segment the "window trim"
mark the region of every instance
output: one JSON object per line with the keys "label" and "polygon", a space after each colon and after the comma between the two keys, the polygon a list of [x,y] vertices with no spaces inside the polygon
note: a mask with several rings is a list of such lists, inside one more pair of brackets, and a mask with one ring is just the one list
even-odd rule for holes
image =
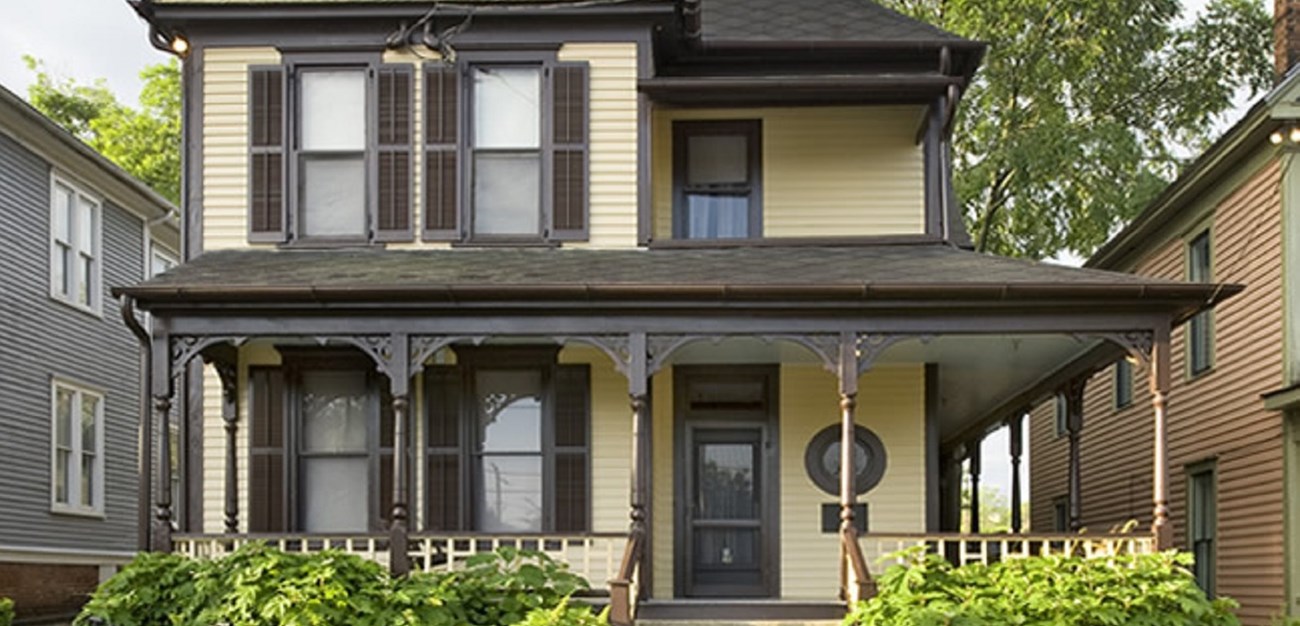
{"label": "window trim", "polygon": [[[49,197],[49,226],[48,230],[49,248],[49,261],[48,276],[50,299],[96,317],[102,319],[103,251],[102,237],[104,199],[100,196],[87,192],[83,186],[57,171],[52,171],[50,176]],[[73,209],[69,247],[72,253],[74,263],[69,270],[73,271],[72,292],[65,296],[60,285],[55,284],[54,269],[60,244],[54,228],[58,196],[56,192],[59,186],[67,188],[78,202],[87,201],[92,205],[92,252],[91,284],[87,290],[90,300],[89,304],[78,303],[77,296],[82,278],[79,270],[81,251],[79,247],[78,210]]]}
{"label": "window trim", "polygon": [[[1215,318],[1213,308],[1201,312],[1186,321],[1184,328],[1184,346],[1185,378],[1190,381],[1206,376],[1214,371],[1216,358],[1215,341]],[[1214,276],[1215,241],[1212,224],[1205,224],[1192,229],[1184,240],[1183,250],[1185,279],[1190,282],[1195,282],[1194,275],[1192,248],[1204,239],[1206,245],[1207,259],[1206,275],[1203,282],[1213,282]],[[1205,365],[1197,370],[1192,358],[1193,330],[1197,319],[1203,320],[1206,337]]]}
{"label": "window trim", "polygon": [[[459,464],[458,531],[485,533],[477,530],[476,490],[479,486],[477,459],[485,453],[478,451],[478,437],[471,427],[475,421],[474,390],[475,372],[482,369],[499,370],[534,370],[541,372],[543,388],[541,440],[543,504],[541,533],[556,533],[556,501],[555,467],[557,454],[577,454],[576,446],[555,446],[556,402],[556,379],[559,366],[564,365],[559,358],[560,346],[455,346],[454,350],[460,396],[457,459]],[[581,447],[586,473],[586,510],[582,512],[584,530],[563,531],[572,534],[592,532],[594,502],[593,497],[593,435],[592,386],[589,378],[586,400],[585,446]],[[434,447],[430,442],[433,376],[424,376],[424,404],[420,418],[423,422],[420,443],[423,471],[428,472],[430,458],[435,455],[447,456],[449,448],[445,446]],[[428,532],[449,532],[445,528],[435,531],[428,528],[432,513],[432,481],[426,478],[421,489],[421,526]],[[518,531],[498,534],[519,535]]]}
{"label": "window trim", "polygon": [[[1135,388],[1134,383],[1135,379],[1132,361],[1126,356],[1116,361],[1113,367],[1112,382],[1112,397],[1114,410],[1119,411],[1129,408],[1134,404]],[[1127,376],[1127,398],[1120,397],[1121,381],[1125,372]]]}
{"label": "window trim", "polygon": [[[679,241],[719,241],[757,239],[763,238],[763,198],[764,194],[762,153],[763,120],[759,118],[740,119],[692,120],[677,120],[672,123],[673,142],[672,147],[672,238]],[[695,136],[719,135],[743,134],[747,136],[750,178],[748,225],[747,238],[689,238],[686,231],[687,159],[687,147],[689,139]]]}
{"label": "window trim", "polygon": [[[105,431],[105,406],[107,396],[103,389],[77,382],[65,377],[52,375],[50,379],[50,481],[49,486],[50,512],[55,514],[97,518],[104,519]],[[96,423],[95,459],[92,474],[95,483],[91,493],[92,505],[86,506],[79,503],[81,488],[81,477],[85,448],[80,429],[76,424],[70,425],[71,453],[76,471],[70,471],[67,478],[68,502],[59,502],[56,491],[58,456],[57,429],[58,394],[61,389],[74,392],[73,407],[79,407],[84,396],[92,396],[98,400],[95,419]]]}
{"label": "window trim", "polygon": [[[1185,466],[1185,475],[1187,482],[1186,497],[1187,523],[1186,534],[1187,550],[1194,555],[1197,541],[1194,536],[1194,517],[1199,503],[1196,500],[1195,485],[1198,478],[1202,476],[1209,476],[1211,507],[1213,519],[1209,520],[1210,536],[1208,540],[1210,547],[1210,566],[1208,571],[1209,581],[1197,580],[1197,584],[1202,587],[1208,597],[1214,598],[1217,586],[1218,519],[1219,512],[1218,497],[1218,479],[1217,458],[1211,458]],[[1192,568],[1192,573],[1196,574],[1196,564]]]}

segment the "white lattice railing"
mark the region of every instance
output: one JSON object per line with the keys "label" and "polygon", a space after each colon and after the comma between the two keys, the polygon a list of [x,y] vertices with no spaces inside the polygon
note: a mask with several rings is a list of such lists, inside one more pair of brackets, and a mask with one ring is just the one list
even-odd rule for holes
{"label": "white lattice railing", "polygon": [[[571,571],[586,578],[595,589],[605,589],[609,580],[616,578],[628,538],[626,534],[544,535],[487,535],[454,534],[412,534],[409,540],[409,553],[412,569],[419,571],[446,571],[463,566],[470,556],[504,547],[510,547],[541,552],[558,561],[569,564]],[[385,535],[313,534],[309,533],[280,534],[178,534],[173,536],[173,552],[195,558],[219,558],[230,554],[248,543],[262,543],[285,552],[310,553],[331,550],[352,554],[387,565],[389,561],[389,538]]]}
{"label": "white lattice railing", "polygon": [[1154,537],[1138,534],[1059,534],[999,535],[945,534],[869,533],[860,536],[859,540],[864,556],[877,572],[887,565],[902,562],[897,558],[889,558],[889,555],[914,547],[924,547],[928,553],[940,555],[956,565],[979,563],[988,564],[1007,559],[1052,555],[1100,558],[1124,554],[1148,554],[1156,552]]}
{"label": "white lattice railing", "polygon": [[493,551],[501,547],[511,547],[541,552],[560,562],[568,563],[571,571],[586,578],[594,588],[605,589],[608,581],[617,577],[628,535],[619,533],[597,533],[578,535],[534,535],[414,534],[410,540],[410,555],[413,569],[428,571],[445,571],[462,566],[467,559],[478,553]]}

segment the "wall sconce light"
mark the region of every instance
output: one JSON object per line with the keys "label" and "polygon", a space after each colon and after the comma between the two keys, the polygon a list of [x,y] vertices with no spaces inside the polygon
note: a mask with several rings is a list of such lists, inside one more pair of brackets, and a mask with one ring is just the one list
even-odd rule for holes
{"label": "wall sconce light", "polygon": [[173,52],[182,57],[186,56],[190,48],[188,40],[179,34],[175,34],[172,38],[169,47]]}
{"label": "wall sconce light", "polygon": [[1292,147],[1300,147],[1300,121],[1294,121],[1272,132],[1269,136],[1269,140],[1272,145],[1278,146],[1286,144]]}

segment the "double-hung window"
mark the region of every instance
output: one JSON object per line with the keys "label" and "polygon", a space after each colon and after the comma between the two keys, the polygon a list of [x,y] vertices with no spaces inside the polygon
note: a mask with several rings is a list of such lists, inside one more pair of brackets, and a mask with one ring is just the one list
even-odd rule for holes
{"label": "double-hung window", "polygon": [[1057,438],[1062,437],[1066,435],[1068,431],[1068,403],[1064,393],[1058,393],[1054,395],[1053,411],[1054,423],[1054,433]]}
{"label": "double-hung window", "polygon": [[537,239],[541,236],[541,199],[542,139],[541,133],[542,68],[538,66],[489,66],[471,66],[473,112],[471,120],[473,235],[477,237],[511,236]]}
{"label": "double-hung window", "polygon": [[753,120],[739,121],[679,121],[674,124],[674,184],[675,188],[674,237],[681,239],[716,239],[757,238],[762,236],[761,209],[761,122]]}
{"label": "double-hung window", "polygon": [[100,202],[66,181],[55,176],[52,183],[51,204],[51,294],[53,298],[93,313],[100,311],[101,252],[101,227]]}
{"label": "double-hung window", "polygon": [[103,513],[104,438],[103,427],[104,395],[91,389],[56,379],[51,383],[52,423],[52,450],[51,499],[52,509],[57,512],[98,515]]}
{"label": "double-hung window", "polygon": [[367,207],[368,101],[368,67],[351,68],[303,68],[297,73],[298,103],[296,160],[299,234],[302,239],[364,239],[368,233]]}
{"label": "double-hung window", "polygon": [[1216,585],[1216,547],[1217,525],[1217,504],[1215,478],[1216,473],[1213,461],[1193,466],[1188,473],[1188,546],[1194,557],[1193,572],[1198,583],[1208,596],[1214,597]]}
{"label": "double-hung window", "polygon": [[[1207,310],[1199,313],[1188,322],[1186,339],[1188,371],[1194,377],[1207,371],[1213,366],[1213,321],[1212,312]],[[1187,277],[1190,282],[1206,283],[1212,281],[1212,241],[1208,228],[1191,239],[1187,246]]]}

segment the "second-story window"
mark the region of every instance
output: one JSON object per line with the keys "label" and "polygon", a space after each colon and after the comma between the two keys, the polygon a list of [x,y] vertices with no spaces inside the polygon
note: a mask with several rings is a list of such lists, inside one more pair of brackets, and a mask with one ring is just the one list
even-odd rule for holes
{"label": "second-story window", "polygon": [[367,105],[367,72],[363,69],[302,70],[298,78],[300,102],[297,159],[298,175],[299,235],[306,239],[363,239],[367,234]]}
{"label": "second-story window", "polygon": [[63,180],[55,177],[52,186],[51,211],[51,295],[56,299],[93,313],[98,313],[100,305],[99,291],[100,277],[100,202]]}
{"label": "second-story window", "polygon": [[541,233],[541,155],[542,145],[541,120],[541,67],[478,66],[471,69],[473,110],[472,121],[472,221],[474,236],[540,237]]}
{"label": "second-story window", "polygon": [[[1188,322],[1187,339],[1187,351],[1188,371],[1192,377],[1206,372],[1213,366],[1213,320],[1211,311],[1201,311]],[[1191,282],[1205,283],[1212,281],[1212,252],[1210,232],[1206,230],[1195,236],[1187,245],[1187,279]]]}
{"label": "second-story window", "polygon": [[719,239],[756,238],[762,235],[761,208],[760,121],[705,121],[677,122],[674,126],[674,185],[675,189],[674,236],[680,239]]}

